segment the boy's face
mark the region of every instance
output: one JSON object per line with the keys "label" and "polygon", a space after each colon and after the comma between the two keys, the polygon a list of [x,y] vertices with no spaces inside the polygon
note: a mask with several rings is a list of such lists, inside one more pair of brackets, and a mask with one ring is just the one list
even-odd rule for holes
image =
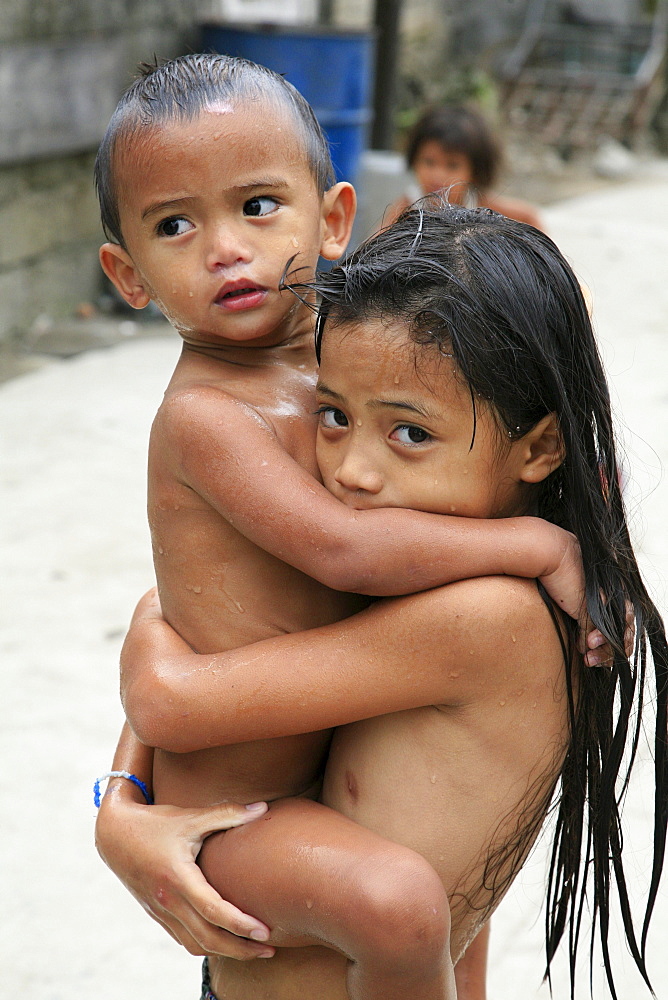
{"label": "boy's face", "polygon": [[320,415],[317,442],[317,457],[324,484],[339,500],[356,509],[394,507],[483,518],[512,516],[522,511],[525,500],[522,469],[526,443],[505,438],[484,400],[476,400],[475,439],[471,448],[475,422],[469,389],[455,374],[453,360],[440,354],[436,347],[414,345],[401,323],[387,325],[376,321],[329,327],[324,332],[317,396]]}
{"label": "boy's face", "polygon": [[[309,279],[318,258],[325,227],[323,205],[305,157],[302,138],[286,110],[259,103],[208,109],[190,122],[170,122],[129,140],[116,156],[115,166],[121,223],[129,260],[143,293],[155,301],[173,325],[189,339],[217,343],[278,343],[288,335],[297,300],[291,293],[277,290],[289,258],[296,257],[290,269],[306,266],[297,279]],[[143,295],[132,304],[147,304]]]}

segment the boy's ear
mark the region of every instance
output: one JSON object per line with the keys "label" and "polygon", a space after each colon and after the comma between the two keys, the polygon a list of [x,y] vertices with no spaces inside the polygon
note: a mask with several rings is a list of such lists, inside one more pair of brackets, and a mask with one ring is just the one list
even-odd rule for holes
{"label": "boy's ear", "polygon": [[322,216],[324,227],[320,250],[320,255],[329,260],[336,260],[343,255],[350,239],[356,210],[356,196],[354,188],[347,182],[339,182],[325,192],[322,202]]}
{"label": "boy's ear", "polygon": [[145,289],[140,276],[130,256],[120,245],[113,243],[104,243],[100,249],[99,254],[100,263],[105,274],[110,279],[126,302],[135,309],[142,309],[150,302],[150,296]]}
{"label": "boy's ear", "polygon": [[553,471],[561,465],[565,457],[564,444],[556,414],[550,413],[543,418],[525,435],[517,442],[522,458],[522,466],[519,471],[519,480],[528,483],[540,483]]}

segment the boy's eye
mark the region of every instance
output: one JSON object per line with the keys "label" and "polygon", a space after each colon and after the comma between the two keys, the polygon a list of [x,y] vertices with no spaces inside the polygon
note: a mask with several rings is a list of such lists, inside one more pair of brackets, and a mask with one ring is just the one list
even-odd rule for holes
{"label": "boy's eye", "polygon": [[346,415],[340,410],[336,408],[327,406],[322,406],[317,412],[320,417],[320,425],[326,428],[338,428],[348,426],[348,421]]}
{"label": "boy's eye", "polygon": [[179,236],[193,228],[192,222],[182,217],[172,217],[163,220],[158,224],[157,229],[158,234],[162,236],[169,237]]}
{"label": "boy's eye", "polygon": [[399,425],[392,433],[391,437],[403,444],[414,445],[425,443],[431,439],[429,433],[421,427],[413,425]]}
{"label": "boy's eye", "polygon": [[260,196],[249,199],[245,202],[243,208],[244,215],[255,217],[267,216],[277,209],[277,203],[274,198],[267,196]]}

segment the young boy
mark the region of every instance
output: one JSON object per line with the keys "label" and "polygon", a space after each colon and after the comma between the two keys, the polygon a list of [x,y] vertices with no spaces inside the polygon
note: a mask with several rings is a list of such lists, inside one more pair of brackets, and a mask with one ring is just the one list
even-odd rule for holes
{"label": "young boy", "polygon": [[[149,453],[149,511],[157,579],[164,615],[195,651],[210,652],[334,622],[368,603],[348,593],[382,595],[414,592],[456,579],[493,573],[542,577],[571,596],[570,612],[580,606],[578,550],[572,536],[538,519],[491,520],[457,519],[399,509],[355,510],[340,503],[320,485],[315,459],[315,362],[310,308],[280,288],[285,271],[309,278],[319,256],[336,259],[345,251],[355,208],[351,185],[334,184],[326,143],[307,104],[283,79],[256,65],[222,56],[188,56],[168,63],[137,81],[120,103],[101,146],[96,172],[105,229],[111,240],[100,249],[101,264],[124,298],[137,309],[154,299],[183,338],[183,351],[154,424]],[[181,753],[156,750],[150,775],[156,802],[193,807],[230,799],[242,802],[316,795],[331,735],[328,731]],[[451,985],[452,971],[442,946],[416,971],[415,963],[395,964],[391,984],[373,949],[371,927],[354,926],[351,961],[357,973],[349,996],[389,1000],[406,996],[441,997]],[[391,862],[439,895],[428,864],[398,846]],[[135,771],[147,768],[147,757],[127,731],[114,766]],[[355,856],[376,851],[376,838],[360,826],[354,845]],[[236,915],[231,925],[236,933],[262,935],[260,923]],[[236,943],[238,957],[263,953],[249,942]],[[430,896],[426,889],[414,902],[419,911]],[[234,972],[227,963],[224,973],[232,991]],[[133,795],[114,783],[115,798]],[[378,917],[394,908],[386,897]]]}

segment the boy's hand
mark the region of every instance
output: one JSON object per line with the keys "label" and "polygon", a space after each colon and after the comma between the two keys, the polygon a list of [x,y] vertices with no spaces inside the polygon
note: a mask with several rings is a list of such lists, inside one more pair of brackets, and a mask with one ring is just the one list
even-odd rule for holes
{"label": "boy's hand", "polygon": [[567,614],[579,622],[581,629],[587,631],[592,627],[588,619],[585,598],[585,585],[581,554],[579,543],[575,535],[555,526],[549,526],[556,531],[557,553],[553,569],[539,577],[541,583],[554,602]]}
{"label": "boy's hand", "polygon": [[[599,666],[613,667],[613,652],[612,648],[600,630],[592,629],[586,636],[586,647],[584,651],[584,661],[587,666]],[[626,656],[631,657],[635,643],[635,612],[631,602],[627,601],[626,606],[624,644]]]}
{"label": "boy's hand", "polygon": [[263,815],[268,807],[261,802],[251,808],[229,802],[209,808],[180,808],[169,806],[145,806],[124,795],[122,789],[114,788],[103,798],[96,827],[96,845],[103,860],[121,880],[151,917],[159,923],[193,955],[222,955],[240,960],[273,956],[275,949],[263,943],[269,937],[269,930],[264,924],[224,901],[206,881],[196,862],[203,841],[209,834],[241,825]]}

